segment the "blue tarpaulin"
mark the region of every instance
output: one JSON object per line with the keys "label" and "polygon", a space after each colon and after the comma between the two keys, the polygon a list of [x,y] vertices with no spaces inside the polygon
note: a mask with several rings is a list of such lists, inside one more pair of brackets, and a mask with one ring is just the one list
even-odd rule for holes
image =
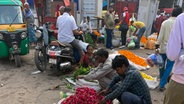
{"label": "blue tarpaulin", "polygon": [[103,7],[107,6],[108,2],[106,1],[103,2]]}

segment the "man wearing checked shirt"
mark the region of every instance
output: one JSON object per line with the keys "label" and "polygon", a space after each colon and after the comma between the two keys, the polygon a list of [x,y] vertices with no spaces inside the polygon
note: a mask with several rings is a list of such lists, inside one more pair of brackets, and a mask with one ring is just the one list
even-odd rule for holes
{"label": "man wearing checked shirt", "polygon": [[116,56],[112,63],[112,67],[119,75],[115,77],[114,78],[111,83],[107,89],[99,93],[101,94],[105,94],[105,96],[100,102],[100,104],[105,104],[106,101],[115,99],[116,98],[118,99],[121,104],[152,104],[149,89],[146,83],[138,71],[132,69],[129,64],[128,60],[125,56],[121,55],[117,55],[119,56]]}

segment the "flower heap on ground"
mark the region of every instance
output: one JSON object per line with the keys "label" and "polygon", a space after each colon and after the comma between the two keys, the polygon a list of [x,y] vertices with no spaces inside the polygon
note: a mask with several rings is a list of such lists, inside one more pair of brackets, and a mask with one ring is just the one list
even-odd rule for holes
{"label": "flower heap on ground", "polygon": [[[98,104],[101,99],[103,99],[103,96],[99,95],[98,94],[95,90],[87,87],[79,87],[81,88],[77,88],[75,94],[70,96],[67,98],[62,102],[60,103],[63,104]],[[111,103],[113,102],[109,101],[105,104],[113,104]]]}
{"label": "flower heap on ground", "polygon": [[127,57],[128,59],[129,60],[135,64],[139,65],[143,67],[147,67],[148,65],[145,59],[138,56],[134,54],[134,53],[127,50],[119,50],[118,53]]}

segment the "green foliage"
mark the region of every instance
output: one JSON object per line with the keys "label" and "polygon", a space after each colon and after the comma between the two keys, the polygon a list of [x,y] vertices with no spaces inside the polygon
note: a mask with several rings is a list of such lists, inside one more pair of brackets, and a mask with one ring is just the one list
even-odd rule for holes
{"label": "green foliage", "polygon": [[67,87],[68,89],[72,89],[74,87],[69,83],[67,83]]}
{"label": "green foliage", "polygon": [[85,75],[89,73],[91,68],[91,67],[86,68],[81,66],[73,73],[73,75],[74,81],[78,75]]}
{"label": "green foliage", "polygon": [[85,42],[90,44],[94,46],[94,42],[90,34],[84,34]]}

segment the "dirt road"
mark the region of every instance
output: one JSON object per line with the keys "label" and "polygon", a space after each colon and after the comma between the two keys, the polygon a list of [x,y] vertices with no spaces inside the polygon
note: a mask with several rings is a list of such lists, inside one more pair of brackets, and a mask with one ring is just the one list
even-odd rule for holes
{"label": "dirt road", "polygon": [[[34,74],[31,73],[37,70],[36,69],[36,68],[33,61],[33,56],[34,50],[31,50],[29,55],[28,55],[21,57],[23,63],[21,64],[24,65],[20,68],[16,68],[14,64],[14,62],[11,62],[7,59],[0,59],[0,104],[53,104],[57,103],[60,98],[59,97],[59,92],[62,91],[68,91],[70,90],[66,88],[66,82],[64,78],[65,77],[69,75],[70,74],[68,74],[57,76],[51,71],[48,71],[44,73]],[[160,92],[157,90],[151,90],[151,93],[153,104],[162,104],[164,95],[164,92]],[[134,52],[138,55],[144,57],[148,56],[145,54],[153,51],[147,50],[135,50]],[[157,76],[158,72],[159,71],[155,69],[151,69],[145,72],[153,76]]]}

